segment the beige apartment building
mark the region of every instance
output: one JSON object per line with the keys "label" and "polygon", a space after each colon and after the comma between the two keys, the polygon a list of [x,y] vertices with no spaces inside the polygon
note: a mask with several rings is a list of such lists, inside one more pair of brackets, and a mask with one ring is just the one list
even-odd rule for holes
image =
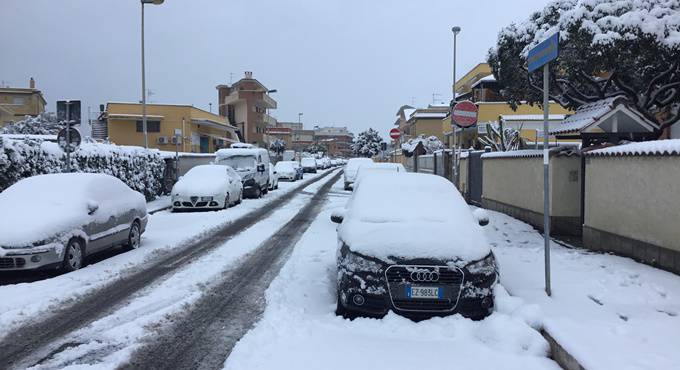
{"label": "beige apartment building", "polygon": [[0,127],[10,122],[15,122],[21,120],[26,116],[37,116],[45,111],[46,102],[41,91],[35,88],[35,81],[32,77],[29,81],[29,88],[20,88],[0,87]]}
{"label": "beige apartment building", "polygon": [[267,89],[264,85],[257,80],[253,78],[252,72],[245,72],[245,77],[231,85],[217,85],[218,94],[219,115],[226,118],[228,122],[231,122],[239,131],[243,142],[256,144],[262,147],[266,147],[269,141],[267,137],[267,128],[276,126],[276,120],[268,114],[268,110],[277,108],[277,102],[268,95],[272,90]]}
{"label": "beige apartment building", "polygon": [[[147,104],[147,122],[148,144],[150,148],[155,148],[165,151],[175,151],[199,153],[212,153],[221,148],[229,147],[232,142],[240,142],[235,128],[223,117],[189,105],[157,104]],[[107,127],[109,141],[119,145],[144,146],[144,136],[142,120],[142,105],[138,103],[123,103],[109,102],[101,118]],[[175,129],[181,133],[179,140],[175,138]]]}

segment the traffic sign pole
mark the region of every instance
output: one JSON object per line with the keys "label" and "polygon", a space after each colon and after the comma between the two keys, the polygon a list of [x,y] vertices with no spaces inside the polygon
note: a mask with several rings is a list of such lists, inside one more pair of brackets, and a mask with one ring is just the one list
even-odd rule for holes
{"label": "traffic sign pole", "polygon": [[550,168],[549,157],[549,95],[549,63],[546,63],[543,68],[543,97],[544,119],[543,132],[544,130],[543,142],[544,192],[544,244],[545,288],[547,296],[551,296],[551,282],[550,259],[550,201],[549,172]]}
{"label": "traffic sign pole", "polygon": [[71,128],[70,123],[70,105],[71,105],[70,101],[67,101],[65,105],[66,105],[66,130],[67,128],[66,135],[67,146],[66,155],[67,164],[66,168],[68,173],[72,172],[71,171],[70,150],[71,139],[70,141],[70,132]]}

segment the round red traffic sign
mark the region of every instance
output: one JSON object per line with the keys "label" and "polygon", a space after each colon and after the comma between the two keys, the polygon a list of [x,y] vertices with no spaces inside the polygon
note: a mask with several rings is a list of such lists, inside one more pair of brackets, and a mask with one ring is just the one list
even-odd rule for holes
{"label": "round red traffic sign", "polygon": [[400,130],[398,128],[394,128],[392,129],[391,129],[389,134],[392,139],[396,140],[400,138],[401,134]]}
{"label": "round red traffic sign", "polygon": [[451,113],[452,120],[452,124],[456,124],[460,127],[465,128],[469,127],[477,123],[478,111],[477,105],[472,102],[468,101],[463,101],[456,104],[453,109]]}

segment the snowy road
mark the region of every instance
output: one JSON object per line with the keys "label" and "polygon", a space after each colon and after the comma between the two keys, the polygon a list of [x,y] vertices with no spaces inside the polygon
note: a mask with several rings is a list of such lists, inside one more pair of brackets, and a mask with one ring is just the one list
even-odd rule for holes
{"label": "snowy road", "polygon": [[[285,190],[273,193],[263,200],[244,202],[242,206],[220,212],[196,214],[173,214],[162,212],[153,216],[143,242],[144,247],[91,266],[76,272],[37,282],[0,287],[0,291],[11,298],[1,304],[4,308],[0,321],[3,325],[3,340],[0,344],[0,363],[13,364],[20,369],[37,363],[39,368],[59,368],[66,364],[100,362],[100,357],[110,354],[120,356],[121,349],[132,350],[119,344],[135,334],[138,338],[145,335],[144,324],[126,333],[131,327],[142,323],[130,319],[136,316],[133,295],[146,296],[144,290],[154,283],[175,279],[184,284],[184,297],[198,298],[201,292],[195,284],[200,283],[207,287],[214,276],[224,269],[229,260],[215,259],[212,252],[237,241],[245,247],[230,256],[233,262],[259,244],[257,234],[263,235],[266,241],[268,233],[258,232],[242,241],[242,231],[254,225],[270,226],[272,233],[296,214],[296,210],[309,201],[309,195],[295,195],[301,191],[315,191],[315,184],[309,184],[326,176],[332,172],[327,172],[303,183],[290,186]],[[173,294],[164,294],[160,299],[142,303],[142,307],[157,306],[155,313],[173,312]],[[203,272],[207,280],[193,279],[195,273],[178,280],[186,266],[195,266],[197,262],[208,263]],[[109,342],[106,338],[88,337],[98,325],[109,328],[115,334],[126,334]],[[113,325],[105,319],[124,320],[120,315],[116,316],[121,304],[127,304],[130,325]],[[147,324],[152,324],[154,320],[148,317]]]}

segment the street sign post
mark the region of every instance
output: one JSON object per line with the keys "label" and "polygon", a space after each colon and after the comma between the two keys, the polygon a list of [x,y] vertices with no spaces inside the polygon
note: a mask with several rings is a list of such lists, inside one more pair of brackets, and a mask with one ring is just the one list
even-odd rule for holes
{"label": "street sign post", "polygon": [[66,166],[67,172],[71,172],[71,168],[70,153],[74,151],[81,143],[81,136],[78,130],[72,128],[72,125],[79,125],[81,121],[81,102],[78,100],[66,100],[64,101],[57,101],[57,116],[58,120],[65,123],[66,127],[59,132],[58,137],[58,144],[66,153]]}
{"label": "street sign post", "polygon": [[400,140],[401,136],[401,132],[398,128],[394,128],[390,130],[389,134],[391,139],[395,140],[395,146],[393,152],[393,162],[397,163],[396,162],[396,152],[399,147]]}
{"label": "street sign post", "polygon": [[453,165],[454,169],[453,173],[454,183],[458,188],[459,180],[459,169],[460,145],[457,141],[456,130],[456,126],[463,128],[471,127],[477,123],[478,115],[478,108],[476,104],[470,101],[463,101],[455,104],[451,112],[451,124],[453,140],[454,158]]}
{"label": "street sign post", "polygon": [[557,32],[530,50],[527,57],[528,69],[530,73],[543,66],[543,102],[544,116],[543,139],[543,157],[544,179],[544,248],[545,270],[545,289],[548,296],[551,296],[550,244],[550,200],[549,177],[549,125],[548,121],[549,115],[549,63],[557,58],[559,54],[559,32]]}

